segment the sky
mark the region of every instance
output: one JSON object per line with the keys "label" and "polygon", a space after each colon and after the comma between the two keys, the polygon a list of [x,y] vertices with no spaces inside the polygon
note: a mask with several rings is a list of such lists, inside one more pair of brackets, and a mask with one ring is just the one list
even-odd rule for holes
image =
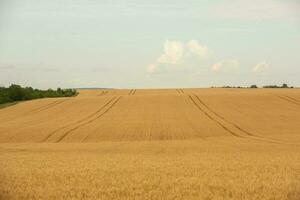
{"label": "sky", "polygon": [[300,87],[300,1],[296,0],[140,0],[7,0],[0,0],[0,85],[7,86],[13,83],[44,89],[60,87],[67,88],[90,87],[113,88],[183,88],[231,85],[239,86],[280,84],[284,83]]}

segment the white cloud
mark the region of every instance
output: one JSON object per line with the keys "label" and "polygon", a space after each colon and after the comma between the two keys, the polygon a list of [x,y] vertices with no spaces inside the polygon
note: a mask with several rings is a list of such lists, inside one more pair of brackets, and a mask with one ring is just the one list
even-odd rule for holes
{"label": "white cloud", "polygon": [[150,73],[154,73],[157,69],[157,65],[155,64],[150,64],[149,66],[148,64],[147,72]]}
{"label": "white cloud", "polygon": [[173,64],[177,64],[182,61],[182,59],[184,55],[184,45],[182,42],[178,41],[172,41],[167,40],[164,44],[164,53],[159,57],[158,62],[160,63]]}
{"label": "white cloud", "polygon": [[230,19],[245,20],[283,20],[281,19],[288,20],[299,20],[300,18],[299,11],[300,13],[300,3],[295,1],[265,0],[225,0],[212,9],[214,14],[218,17]]}
{"label": "white cloud", "polygon": [[198,41],[194,40],[190,40],[187,44],[187,47],[191,54],[194,54],[199,56],[199,58],[203,59],[207,59],[210,55],[211,53],[207,46],[200,45]]}
{"label": "white cloud", "polygon": [[240,64],[238,60],[232,59],[230,60],[226,60],[220,61],[216,63],[212,66],[212,70],[216,72],[220,71],[224,71],[229,72],[227,71],[235,72],[239,70],[240,66]]}
{"label": "white cloud", "polygon": [[174,41],[166,40],[164,43],[164,53],[158,57],[158,59],[153,63],[149,65],[148,64],[147,71],[150,73],[154,73],[160,70],[161,69],[163,65],[168,65],[169,70],[170,69],[175,69],[175,66],[184,63],[184,62],[188,57],[197,58],[199,62],[199,60],[204,60],[209,58],[209,57],[212,53],[209,49],[208,47],[202,45],[196,40],[191,40],[185,43],[180,41]]}
{"label": "white cloud", "polygon": [[269,64],[268,63],[264,61],[265,62],[261,62],[256,65],[253,69],[254,72],[262,72],[268,69],[269,68]]}

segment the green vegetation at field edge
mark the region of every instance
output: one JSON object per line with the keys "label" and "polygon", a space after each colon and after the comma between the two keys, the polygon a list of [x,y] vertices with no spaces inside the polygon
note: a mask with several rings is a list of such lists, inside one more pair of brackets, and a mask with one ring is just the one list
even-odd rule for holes
{"label": "green vegetation at field edge", "polygon": [[0,104],[0,109],[1,109],[11,106],[15,105],[19,102],[9,102],[11,103],[6,103]]}
{"label": "green vegetation at field edge", "polygon": [[47,89],[49,90],[44,90],[34,89],[31,87],[22,87],[18,85],[13,84],[7,88],[3,87],[0,87],[0,105],[2,104],[13,103],[13,102],[29,100],[41,98],[63,97],[69,97],[76,96],[78,92],[74,89],[65,89],[57,88],[57,90]]}

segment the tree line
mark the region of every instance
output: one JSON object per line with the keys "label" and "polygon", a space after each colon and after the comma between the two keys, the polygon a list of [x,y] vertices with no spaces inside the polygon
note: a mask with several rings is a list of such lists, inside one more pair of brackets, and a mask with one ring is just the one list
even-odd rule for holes
{"label": "tree line", "polygon": [[57,88],[57,90],[50,89],[46,90],[34,89],[31,87],[21,87],[20,85],[12,84],[11,86],[7,87],[0,87],[0,104],[13,102],[18,101],[30,100],[35,99],[42,98],[63,97],[71,97],[77,95],[77,91],[74,89],[65,89]]}
{"label": "tree line", "polygon": [[[291,87],[289,86],[285,83],[280,86],[276,85],[267,85],[261,87],[263,88],[294,88],[292,85]],[[260,88],[256,85],[252,85],[248,87],[242,86],[229,86],[215,87],[211,87],[214,88]]]}

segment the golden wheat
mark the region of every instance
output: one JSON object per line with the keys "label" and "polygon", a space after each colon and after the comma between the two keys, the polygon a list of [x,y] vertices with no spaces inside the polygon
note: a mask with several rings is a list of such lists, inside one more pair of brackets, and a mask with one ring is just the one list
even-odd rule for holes
{"label": "golden wheat", "polygon": [[35,100],[21,103],[0,110],[0,199],[242,199],[248,200],[257,199],[285,199],[296,200],[300,199],[300,94],[298,89],[279,90],[269,89],[250,90],[246,89],[171,89],[167,90],[82,90],[76,98],[62,98]]}

